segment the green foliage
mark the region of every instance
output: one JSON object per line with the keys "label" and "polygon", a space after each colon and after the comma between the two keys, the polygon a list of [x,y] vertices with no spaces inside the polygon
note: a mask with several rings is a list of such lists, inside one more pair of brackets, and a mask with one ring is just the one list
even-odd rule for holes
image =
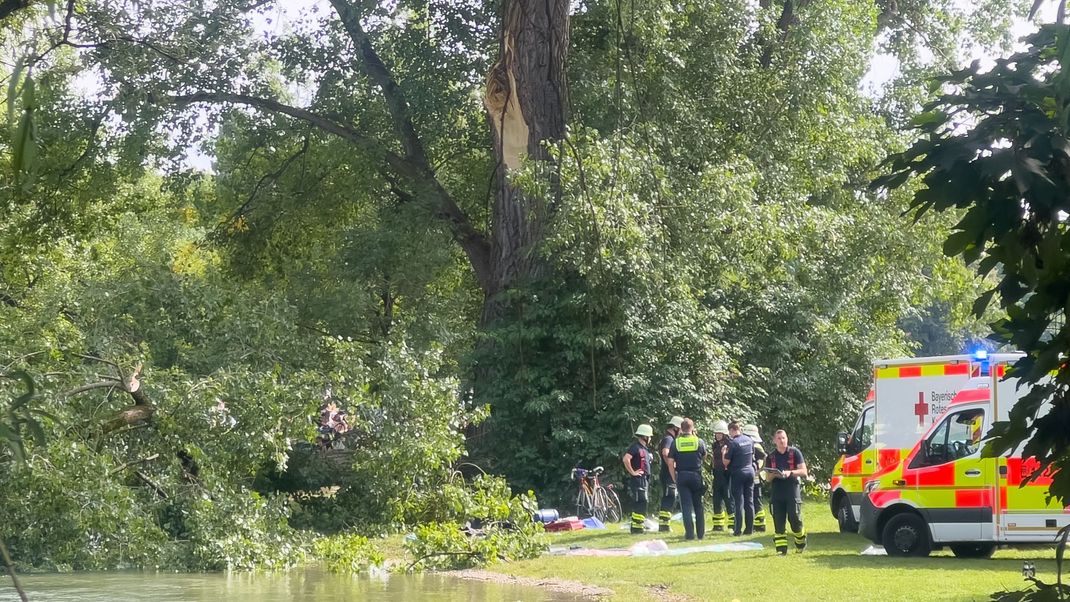
{"label": "green foliage", "polygon": [[[287,475],[274,475],[272,486],[288,491],[316,489],[327,486],[340,487],[336,494],[314,497],[302,505],[296,524],[326,532],[349,529],[368,534],[383,534],[426,519],[428,508],[443,504],[442,486],[450,479],[450,465],[464,454],[463,424],[480,421],[482,411],[466,411],[456,398],[458,384],[452,377],[435,375],[440,369],[439,351],[419,353],[403,344],[384,346],[374,367],[364,372],[365,382],[354,381],[355,387],[344,396],[354,429],[346,438],[348,449],[301,452],[299,461]],[[332,381],[341,385],[353,376],[342,373],[332,374]],[[350,366],[359,364],[361,358],[346,354]]]}
{"label": "green foliage", "polygon": [[875,182],[875,186],[899,187],[913,174],[920,175],[925,186],[914,195],[912,206],[918,218],[927,211],[966,210],[944,244],[944,251],[974,265],[983,274],[995,273],[999,284],[979,297],[973,310],[980,315],[995,298],[1008,315],[994,324],[996,341],[1027,353],[1011,372],[1033,386],[1011,412],[1010,421],[994,424],[987,453],[1000,454],[1024,444],[1023,455],[1036,457],[1042,466],[1033,477],[1045,470],[1056,470],[1050,492],[1060,500],[1070,494],[1070,472],[1060,470],[1070,462],[1070,374],[1065,363],[1070,331],[1066,317],[1070,303],[1067,216],[1070,180],[1066,177],[1070,151],[1070,28],[1048,24],[1024,40],[1026,48],[984,71],[976,64],[935,80],[946,89],[914,122],[924,136],[908,150],[890,159],[891,173]]}
{"label": "green foliage", "polygon": [[[266,467],[284,473],[295,443],[312,440],[318,408],[327,390],[350,411],[354,436],[341,469],[350,484],[340,497],[347,503],[337,525],[388,526],[408,521],[409,498],[435,489],[462,450],[461,426],[474,415],[454,402],[457,380],[440,372],[435,351],[417,352],[401,342],[374,347],[300,327],[298,310],[270,290],[229,278],[182,206],[122,216],[124,228],[84,242],[56,245],[37,269],[35,287],[21,291],[18,304],[0,306],[0,337],[5,349],[2,362],[34,375],[41,403],[53,416],[39,417],[49,442],[26,441],[27,466],[0,472],[0,488],[18,494],[0,496],[0,513],[7,517],[0,531],[21,563],[41,567],[101,568],[148,566],[196,569],[284,568],[304,559],[302,538],[290,527],[289,516],[301,504],[269,487],[258,493],[253,487]],[[122,385],[139,363],[139,391],[151,405],[139,406]],[[125,424],[121,412],[149,407],[150,419]],[[24,395],[21,381],[0,383],[6,396]],[[91,358],[103,356],[115,366]]]}
{"label": "green foliage", "polygon": [[[405,547],[415,559],[410,568],[433,569],[456,569],[537,557],[547,548],[547,541],[541,524],[532,519],[536,506],[533,492],[513,497],[508,485],[503,479],[494,477],[477,477],[469,487],[453,487],[445,496],[445,510],[449,522],[429,522],[417,526],[414,532],[415,538],[405,541]],[[462,530],[462,524],[480,526]]]}
{"label": "green foliage", "polygon": [[22,463],[26,462],[26,456],[24,440],[28,435],[33,437],[34,441],[39,445],[43,445],[45,441],[45,435],[40,422],[40,417],[48,414],[32,406],[36,392],[34,381],[30,375],[24,371],[19,370],[6,374],[0,373],[0,379],[11,379],[20,382],[26,390],[6,404],[3,415],[0,419],[0,438],[6,445],[17,462]]}
{"label": "green foliage", "polygon": [[4,490],[16,494],[2,496],[2,511],[6,519],[0,530],[0,535],[8,544],[13,556],[20,565],[50,570],[93,569],[156,565],[168,537],[143,506],[143,496],[110,473],[117,467],[85,444],[53,440],[48,448],[33,450],[29,463],[0,473]]}
{"label": "green foliage", "polygon": [[165,525],[177,539],[169,556],[163,559],[164,566],[187,567],[192,570],[220,570],[285,569],[303,561],[306,557],[302,540],[291,531],[287,522],[289,511],[287,501],[279,496],[267,497],[252,491],[230,491],[223,495],[210,497],[203,493],[191,492],[191,499],[181,500],[161,511],[174,522]]}
{"label": "green foliage", "polygon": [[371,567],[383,565],[386,559],[375,543],[362,536],[351,534],[339,534],[319,538],[313,543],[312,552],[315,558],[323,562],[329,571],[340,573],[360,573],[366,571]]}
{"label": "green foliage", "polygon": [[[925,91],[896,89],[877,101],[858,92],[875,44],[887,39],[902,59],[957,43],[963,24],[951,1],[902,3],[902,12],[858,2],[585,2],[572,17],[568,96],[573,127],[567,140],[551,150],[561,179],[535,259],[547,267],[539,278],[486,300],[441,210],[428,204],[425,180],[383,165],[380,156],[303,120],[230,106],[173,104],[172,94],[234,92],[301,106],[395,152],[400,148],[395,120],[334,13],[288,13],[287,23],[265,34],[256,26],[286,4],[240,1],[122,3],[79,1],[68,33],[57,20],[27,22],[18,47],[36,52],[69,33],[72,44],[37,59],[32,80],[13,74],[24,95],[7,108],[33,108],[32,132],[9,117],[0,144],[14,158],[20,185],[0,185],[0,363],[31,373],[54,420],[41,419],[48,443],[28,442],[26,470],[0,474],[0,502],[5,538],[36,527],[32,507],[54,508],[46,517],[71,527],[13,541],[30,564],[62,566],[278,567],[301,559],[293,527],[377,534],[432,520],[415,545],[421,552],[449,551],[422,564],[480,563],[537,553],[538,529],[501,480],[479,480],[473,490],[456,479],[467,435],[477,463],[550,500],[565,494],[568,470],[578,462],[619,469],[619,455],[635,425],[682,413],[697,418],[736,417],[790,430],[818,471],[831,465],[834,438],[864,396],[870,356],[906,353],[912,343],[897,326],[914,308],[946,303],[948,323],[965,323],[955,299],[978,285],[940,254],[939,244],[954,218],[933,217],[912,231],[901,226],[906,195],[877,196],[864,190],[876,162],[902,139],[892,126]],[[499,47],[498,1],[360,3],[369,39],[404,95],[433,176],[478,230],[498,228],[489,208],[497,168],[481,96],[485,75]],[[315,413],[327,398],[345,407],[353,427],[340,450],[312,446]],[[214,158],[213,174],[190,174],[183,165],[192,147]],[[534,167],[510,175],[516,185],[545,190],[545,176]],[[456,525],[473,518],[492,520],[484,537],[461,537]],[[986,4],[985,29],[1007,14],[1007,7]],[[125,425],[121,413],[132,408],[152,415]],[[93,91],[71,84],[80,73],[93,73]],[[126,385],[139,364],[140,396]],[[783,9],[799,10],[779,26]]]}
{"label": "green foliage", "polygon": [[[864,398],[874,357],[906,355],[917,345],[899,325],[919,307],[946,305],[944,325],[962,340],[978,330],[959,298],[974,294],[981,285],[964,267],[942,256],[940,245],[954,218],[939,216],[908,230],[901,226],[908,195],[879,198],[864,189],[880,159],[901,141],[858,88],[876,29],[869,8],[861,3],[809,4],[764,65],[761,46],[777,35],[770,15],[742,3],[664,5],[656,2],[624,7],[598,2],[575,20],[572,93],[582,120],[555,155],[561,167],[562,194],[544,250],[555,273],[501,299],[507,318],[487,328],[471,363],[486,385],[479,400],[491,403],[491,418],[473,440],[477,462],[556,503],[567,498],[567,471],[577,463],[607,465],[610,479],[620,476],[619,457],[635,426],[681,414],[706,422],[718,417],[746,419],[768,429],[787,428],[820,475],[833,467],[836,431],[844,429]],[[526,171],[513,177],[516,184],[535,187],[538,178]],[[752,15],[769,28],[754,33]]]}

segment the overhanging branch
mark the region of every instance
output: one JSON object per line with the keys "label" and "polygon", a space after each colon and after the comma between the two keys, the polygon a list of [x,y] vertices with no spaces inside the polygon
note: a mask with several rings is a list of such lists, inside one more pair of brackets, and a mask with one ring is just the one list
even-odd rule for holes
{"label": "overhanging branch", "polygon": [[194,94],[168,96],[164,98],[180,106],[200,103],[228,103],[248,106],[269,112],[286,115],[306,122],[324,131],[343,138],[370,154],[383,159],[393,168],[403,172],[411,171],[411,167],[405,164],[405,159],[388,149],[378,141],[358,131],[309,110],[287,105],[271,99],[221,92],[200,92]]}
{"label": "overhanging branch", "polygon": [[431,165],[411,117],[411,111],[404,94],[391,72],[372,45],[360,23],[360,17],[355,8],[347,0],[330,0],[341,20],[350,38],[360,53],[362,70],[370,77],[381,90],[396,130],[408,159],[430,173]]}
{"label": "overhanging branch", "polygon": [[[390,150],[379,141],[343,124],[309,110],[287,105],[271,99],[221,92],[200,92],[195,94],[166,96],[161,98],[180,106],[201,103],[228,103],[242,105],[273,113],[286,115],[306,122],[325,132],[335,135],[348,141],[367,153],[383,161],[387,167],[410,182],[417,193],[432,201],[436,206],[434,215],[446,222],[455,241],[462,247],[469,259],[477,280],[484,291],[492,291],[492,274],[490,268],[490,246],[483,234],[473,226],[470,219],[436,178],[422,151],[422,144],[416,147],[420,153],[415,158],[411,156],[403,157]],[[156,102],[156,98],[150,96],[150,102]]]}

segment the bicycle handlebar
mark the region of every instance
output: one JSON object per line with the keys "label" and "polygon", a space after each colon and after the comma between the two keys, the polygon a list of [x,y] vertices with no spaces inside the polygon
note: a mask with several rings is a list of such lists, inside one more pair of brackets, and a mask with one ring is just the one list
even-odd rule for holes
{"label": "bicycle handlebar", "polygon": [[604,466],[598,466],[593,469],[573,468],[570,474],[570,479],[577,480],[580,478],[585,478],[596,477],[604,473]]}

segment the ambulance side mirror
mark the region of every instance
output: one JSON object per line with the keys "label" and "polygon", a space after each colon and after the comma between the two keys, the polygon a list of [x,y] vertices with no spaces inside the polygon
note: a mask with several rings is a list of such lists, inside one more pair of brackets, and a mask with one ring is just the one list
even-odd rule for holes
{"label": "ambulance side mirror", "polygon": [[844,432],[838,432],[837,435],[837,449],[840,454],[847,454],[848,434]]}

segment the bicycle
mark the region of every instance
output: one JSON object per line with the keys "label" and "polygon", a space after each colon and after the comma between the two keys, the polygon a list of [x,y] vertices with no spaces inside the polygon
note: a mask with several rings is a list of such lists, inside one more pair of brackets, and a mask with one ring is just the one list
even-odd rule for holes
{"label": "bicycle", "polygon": [[605,523],[620,522],[622,515],[622,507],[618,496],[612,484],[602,486],[599,476],[605,471],[603,467],[599,466],[591,470],[576,467],[572,470],[571,479],[579,482],[579,489],[576,499],[577,516],[584,517],[593,517]]}

